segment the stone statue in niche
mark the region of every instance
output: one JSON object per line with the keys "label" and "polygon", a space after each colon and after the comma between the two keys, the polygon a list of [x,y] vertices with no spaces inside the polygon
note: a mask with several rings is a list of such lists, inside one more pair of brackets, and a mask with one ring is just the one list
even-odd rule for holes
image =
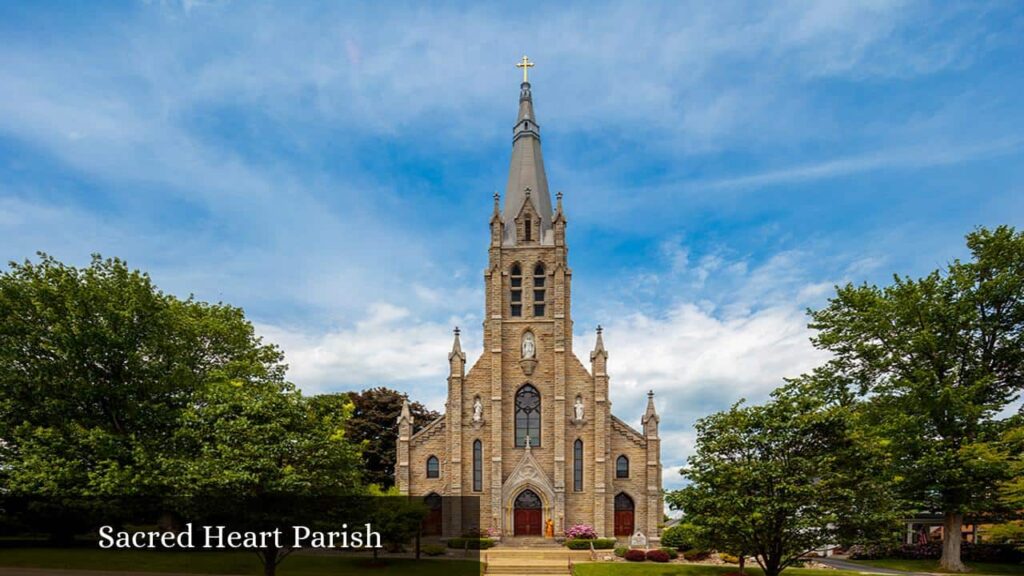
{"label": "stone statue in niche", "polygon": [[534,359],[536,355],[535,339],[533,333],[528,331],[523,335],[522,344],[522,359]]}
{"label": "stone statue in niche", "polygon": [[574,416],[576,421],[584,421],[584,406],[583,402],[582,397],[578,395],[575,400],[574,407]]}
{"label": "stone statue in niche", "polygon": [[478,422],[482,421],[483,415],[483,409],[482,402],[479,396],[474,397],[472,418],[473,422]]}

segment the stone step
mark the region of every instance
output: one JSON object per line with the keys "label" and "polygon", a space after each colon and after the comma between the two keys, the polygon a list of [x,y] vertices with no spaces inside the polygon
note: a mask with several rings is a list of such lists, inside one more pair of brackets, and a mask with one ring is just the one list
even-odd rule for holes
{"label": "stone step", "polygon": [[543,564],[539,566],[535,565],[523,565],[519,564],[513,565],[499,565],[487,564],[487,569],[484,574],[568,574],[569,570],[568,564],[561,564],[554,566]]}
{"label": "stone step", "polygon": [[567,559],[571,558],[577,560],[590,558],[590,550],[569,550],[564,548],[548,549],[499,548],[498,547],[487,550],[482,554],[485,558],[494,559],[540,558],[549,559]]}

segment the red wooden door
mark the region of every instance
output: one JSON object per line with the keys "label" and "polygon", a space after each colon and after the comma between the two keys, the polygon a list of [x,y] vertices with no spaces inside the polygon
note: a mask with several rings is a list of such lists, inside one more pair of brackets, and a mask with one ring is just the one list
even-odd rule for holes
{"label": "red wooden door", "polygon": [[423,521],[422,528],[422,533],[425,535],[440,535],[442,532],[442,509],[431,509],[427,514]]}
{"label": "red wooden door", "polygon": [[514,533],[516,536],[525,535],[531,535],[540,536],[542,533],[541,510],[537,509],[516,509],[514,513]]}
{"label": "red wooden door", "polygon": [[634,530],[634,512],[631,510],[616,510],[614,518],[614,534],[617,536],[628,536],[633,534]]}

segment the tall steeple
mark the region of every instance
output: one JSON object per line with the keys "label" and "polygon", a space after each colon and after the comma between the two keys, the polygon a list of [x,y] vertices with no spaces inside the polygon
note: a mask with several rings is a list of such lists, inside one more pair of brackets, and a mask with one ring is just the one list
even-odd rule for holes
{"label": "tall steeple", "polygon": [[537,240],[543,244],[549,244],[553,242],[551,234],[552,224],[552,205],[541,151],[540,130],[533,108],[531,85],[527,79],[527,69],[534,65],[524,56],[522,62],[516,65],[524,70],[524,78],[521,86],[518,117],[513,131],[513,147],[508,180],[506,188],[503,218],[505,225],[504,244],[516,244],[516,229],[513,222],[519,215],[525,202],[529,200],[533,204],[533,208],[540,220],[540,229],[537,234]]}

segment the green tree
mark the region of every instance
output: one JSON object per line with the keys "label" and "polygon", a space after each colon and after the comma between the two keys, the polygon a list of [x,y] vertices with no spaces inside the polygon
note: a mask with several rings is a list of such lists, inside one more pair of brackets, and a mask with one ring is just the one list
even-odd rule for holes
{"label": "green tree", "polygon": [[167,440],[176,432],[181,419],[209,383],[233,381],[254,385],[282,381],[285,369],[279,349],[261,342],[239,308],[178,299],[158,291],[147,275],[130,269],[122,260],[94,257],[89,267],[78,269],[41,254],[38,262],[13,263],[0,277],[0,433],[4,445],[2,473],[9,490],[38,495],[68,493],[97,496],[139,494],[162,480],[158,471],[145,467],[156,459],[149,456],[168,450]]}
{"label": "green tree", "polygon": [[687,521],[698,529],[699,538],[715,548],[735,554],[751,554],[768,576],[775,576],[810,551],[826,545],[850,541],[855,536],[890,525],[892,506],[884,480],[880,477],[878,456],[859,435],[852,408],[829,400],[806,380],[799,380],[775,392],[773,399],[763,406],[735,405],[729,410],[706,417],[697,423],[697,450],[682,473],[691,481],[687,487],[669,494],[669,504],[684,511]]}
{"label": "green tree", "polygon": [[[405,397],[400,392],[383,387],[378,387],[356,392],[316,397],[317,401],[328,406],[335,405],[340,402],[349,402],[353,405],[352,414],[346,424],[346,430],[350,440],[361,445],[365,482],[375,484],[384,489],[390,488],[394,483],[397,440],[397,421]],[[414,432],[439,417],[438,413],[428,409],[420,402],[411,402],[410,407],[414,422]]]}
{"label": "green tree", "polygon": [[953,571],[965,570],[959,554],[964,514],[985,512],[997,504],[997,488],[1009,471],[1005,453],[991,447],[1004,425],[996,416],[1018,397],[1024,383],[1024,235],[1006,226],[990,230],[982,228],[966,236],[972,259],[966,263],[959,260],[918,280],[897,276],[889,287],[849,284],[840,288],[824,309],[811,312],[811,327],[819,331],[813,343],[835,355],[829,370],[867,396],[876,425],[889,440],[899,469],[900,487],[908,500],[945,513],[942,568]]}
{"label": "green tree", "polygon": [[[290,519],[328,521],[345,510],[321,508],[330,498],[361,493],[359,447],[348,440],[344,427],[354,408],[351,402],[336,403],[329,408],[302,396],[284,377],[283,354],[275,347],[262,342],[239,308],[178,299],[159,291],[146,274],[131,270],[122,260],[94,257],[89,267],[78,270],[42,254],[38,263],[13,264],[0,278],[0,475],[7,494],[112,502],[102,513],[124,522],[134,511],[122,507],[125,497],[137,496],[185,516],[199,518],[221,512],[233,525],[288,524]],[[272,573],[287,551],[268,549],[258,551],[267,575]],[[263,500],[288,503],[285,507],[245,506]]]}
{"label": "green tree", "polygon": [[[172,440],[175,449],[172,457],[162,458],[162,468],[171,490],[184,503],[177,509],[190,518],[201,519],[219,515],[238,530],[259,530],[277,526],[302,525],[313,528],[334,529],[358,515],[352,504],[363,503],[353,497],[365,493],[360,481],[360,459],[358,447],[347,439],[344,427],[352,408],[351,403],[340,406],[338,410],[327,411],[283,382],[254,385],[234,381],[210,384],[194,409],[186,413]],[[266,547],[257,551],[266,576],[273,576],[278,565],[292,552],[291,548]]]}

